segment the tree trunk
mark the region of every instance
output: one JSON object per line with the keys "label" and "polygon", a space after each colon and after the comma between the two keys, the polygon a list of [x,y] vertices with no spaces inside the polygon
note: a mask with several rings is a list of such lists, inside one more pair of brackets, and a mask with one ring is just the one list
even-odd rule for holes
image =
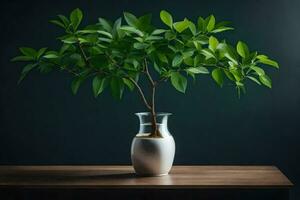
{"label": "tree trunk", "polygon": [[156,90],[155,85],[153,85],[152,90],[152,100],[150,113],[151,115],[152,131],[150,135],[150,137],[162,137],[158,129],[157,122],[156,114],[155,109],[155,92]]}

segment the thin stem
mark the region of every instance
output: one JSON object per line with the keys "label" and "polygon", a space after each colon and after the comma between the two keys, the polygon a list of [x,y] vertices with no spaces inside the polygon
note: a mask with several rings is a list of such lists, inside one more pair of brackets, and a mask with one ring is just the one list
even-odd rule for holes
{"label": "thin stem", "polygon": [[88,66],[89,64],[88,57],[87,56],[83,49],[83,48],[80,42],[79,41],[78,45],[83,57],[84,57],[85,62]]}
{"label": "thin stem", "polygon": [[150,81],[152,90],[152,96],[151,109],[152,125],[152,131],[151,136],[158,137],[162,137],[157,129],[157,124],[155,108],[155,97],[156,87],[156,83],[151,76],[151,75],[148,68],[147,60],[145,58],[144,61],[145,72],[147,76],[149,81]]}
{"label": "thin stem", "polygon": [[[132,78],[126,74],[126,75],[125,79],[126,78],[132,82],[136,87],[137,88],[140,95],[142,99],[142,100],[147,108],[147,109],[151,110],[151,106],[150,105],[145,97],[144,93],[142,89],[138,83]],[[106,54],[105,54],[107,58],[109,58],[113,63],[113,64],[119,68],[120,68],[120,64],[119,66],[118,64],[110,55]]]}
{"label": "thin stem", "polygon": [[167,77],[163,77],[161,78],[155,82],[155,85],[158,85],[160,82],[165,81],[169,78]]}
{"label": "thin stem", "polygon": [[76,76],[79,76],[79,74],[67,68],[66,68],[59,66],[58,67],[62,70],[68,71],[67,72],[72,74]]}
{"label": "thin stem", "polygon": [[146,99],[144,94],[141,88],[137,82],[132,78],[130,77],[125,77],[132,82],[137,88],[140,95],[146,107],[150,110],[151,110],[151,107]]}
{"label": "thin stem", "polygon": [[157,122],[155,108],[155,87],[156,86],[152,87],[152,104],[151,108],[152,124],[153,136],[157,137],[161,137],[161,136],[158,130],[157,129]]}
{"label": "thin stem", "polygon": [[145,69],[146,74],[153,88],[154,86],[155,88],[155,83],[152,78],[149,71],[147,61],[148,60],[144,59],[144,63]]}
{"label": "thin stem", "polygon": [[83,57],[86,65],[89,66],[90,66],[90,64],[87,56],[85,52],[81,43],[80,42],[78,37],[76,37],[77,39],[78,46]]}
{"label": "thin stem", "polygon": [[56,66],[62,70],[67,71],[67,72],[76,76],[77,76],[81,75],[72,70],[65,67],[63,67],[57,64],[58,63],[51,62],[48,60],[43,61],[46,62],[50,64],[52,64]]}

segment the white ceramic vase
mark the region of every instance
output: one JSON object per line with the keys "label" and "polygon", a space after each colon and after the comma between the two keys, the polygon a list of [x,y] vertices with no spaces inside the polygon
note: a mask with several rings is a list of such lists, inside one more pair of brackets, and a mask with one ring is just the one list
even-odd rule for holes
{"label": "white ceramic vase", "polygon": [[140,127],[139,132],[134,138],[132,142],[131,149],[131,158],[134,169],[137,174],[143,176],[158,176],[167,175],[171,169],[173,163],[175,152],[175,142],[172,135],[169,132],[167,124],[170,113],[156,113],[157,123],[157,127],[160,133],[160,137],[148,137],[152,130],[152,126],[150,118],[151,117],[150,113],[145,112],[143,113],[135,113],[139,117],[140,123]]}

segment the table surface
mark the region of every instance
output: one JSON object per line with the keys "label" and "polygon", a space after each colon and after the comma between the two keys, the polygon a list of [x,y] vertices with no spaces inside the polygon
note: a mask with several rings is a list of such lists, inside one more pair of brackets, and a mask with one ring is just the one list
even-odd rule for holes
{"label": "table surface", "polygon": [[93,165],[91,166],[0,166],[0,187],[43,188],[133,188],[157,188],[161,189],[200,188],[288,188],[293,185],[285,175],[275,166],[173,166],[170,175],[158,177],[140,177],[134,174],[132,166],[119,166],[114,165],[98,166]]}

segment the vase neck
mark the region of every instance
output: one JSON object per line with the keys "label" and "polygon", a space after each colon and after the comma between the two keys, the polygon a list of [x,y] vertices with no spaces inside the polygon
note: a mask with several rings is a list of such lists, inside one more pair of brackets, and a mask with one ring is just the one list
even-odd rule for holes
{"label": "vase neck", "polygon": [[[152,116],[150,112],[143,112],[141,113],[136,113],[137,117],[138,115],[140,125],[138,134],[136,135],[139,136],[149,136],[153,131],[152,120]],[[172,113],[157,113],[155,117],[156,117],[156,125],[161,137],[171,136],[170,135],[168,128],[168,119],[171,114]]]}

